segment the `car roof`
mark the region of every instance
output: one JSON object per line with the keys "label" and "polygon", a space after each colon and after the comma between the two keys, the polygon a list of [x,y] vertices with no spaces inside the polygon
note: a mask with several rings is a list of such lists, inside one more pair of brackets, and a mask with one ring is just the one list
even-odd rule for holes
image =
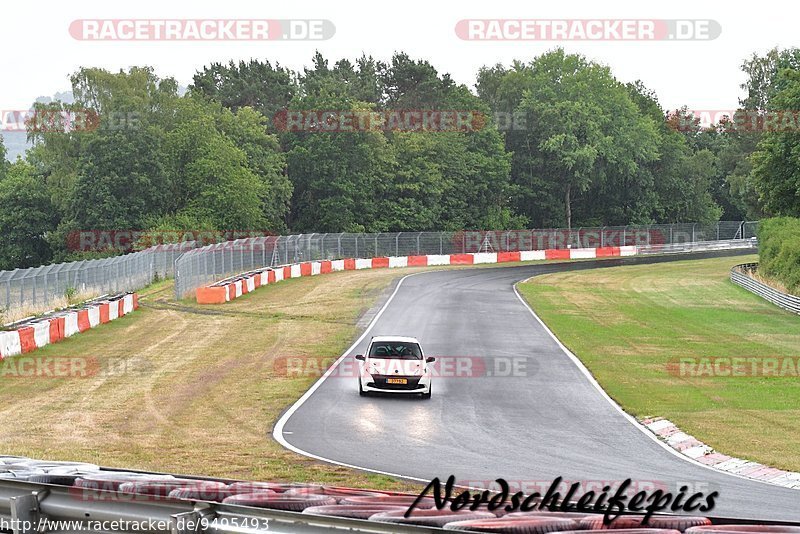
{"label": "car roof", "polygon": [[375,336],[372,338],[372,342],[406,342],[419,343],[417,339],[413,337],[401,336]]}

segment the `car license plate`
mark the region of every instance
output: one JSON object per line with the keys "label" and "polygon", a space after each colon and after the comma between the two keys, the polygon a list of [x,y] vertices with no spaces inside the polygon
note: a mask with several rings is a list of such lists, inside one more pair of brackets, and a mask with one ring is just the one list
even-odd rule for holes
{"label": "car license plate", "polygon": [[388,378],[386,383],[393,384],[407,384],[407,379],[405,378]]}

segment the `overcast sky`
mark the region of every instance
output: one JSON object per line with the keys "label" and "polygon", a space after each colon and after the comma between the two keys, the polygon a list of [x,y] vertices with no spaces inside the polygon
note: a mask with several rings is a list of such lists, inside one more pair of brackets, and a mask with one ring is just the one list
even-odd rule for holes
{"label": "overcast sky", "polygon": [[[308,63],[317,48],[329,59],[354,58],[364,53],[385,60],[395,51],[404,50],[413,57],[427,59],[441,72],[449,72],[456,81],[472,86],[480,66],[519,59],[526,60],[558,45],[610,66],[620,81],[641,80],[656,92],[666,109],[687,105],[693,109],[735,109],[743,77],[738,67],[754,50],[762,53],[772,47],[798,46],[798,2],[767,0],[744,3],[714,0],[673,0],[666,2],[557,0],[477,1],[407,0],[376,2],[312,1],[197,0],[193,1],[143,0],[116,2],[105,0],[41,1],[4,0],[2,8],[2,87],[0,109],[26,109],[37,95],[50,95],[69,87],[68,75],[81,66],[97,66],[115,70],[133,65],[152,65],[160,76],[175,76],[181,85],[188,85],[195,71],[210,62],[252,58],[268,59],[298,70]],[[250,19],[329,19],[336,27],[335,36],[326,41],[194,42],[148,42],[78,41],[69,34],[69,26],[74,19],[143,19],[186,19],[227,18]],[[459,19],[544,19],[714,19],[723,29],[719,38],[710,41],[610,42],[493,42],[460,40],[454,29]]]}

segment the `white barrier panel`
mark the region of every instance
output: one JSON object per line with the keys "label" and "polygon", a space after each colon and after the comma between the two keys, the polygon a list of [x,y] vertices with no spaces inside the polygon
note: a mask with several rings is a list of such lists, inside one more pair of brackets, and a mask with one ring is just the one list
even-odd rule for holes
{"label": "white barrier panel", "polygon": [[637,247],[635,246],[624,246],[620,247],[620,256],[631,256],[636,255],[637,251]]}
{"label": "white barrier panel", "polygon": [[231,284],[226,284],[225,287],[224,285],[226,294],[225,296],[226,302],[231,300],[231,292],[232,286]]}
{"label": "white barrier panel", "polygon": [[296,278],[301,277],[301,266],[298,264],[293,264],[290,269],[291,277],[292,278]]}
{"label": "white barrier panel", "polygon": [[284,269],[282,268],[278,268],[274,270],[275,274],[275,278],[276,282],[279,281],[283,281],[284,279]]}
{"label": "white barrier panel", "polygon": [[520,261],[527,261],[544,260],[546,259],[546,255],[544,250],[535,250],[531,251],[520,251]]}
{"label": "white barrier panel", "polygon": [[93,328],[100,324],[100,311],[99,306],[92,306],[88,308],[88,315],[90,327]]}
{"label": "white barrier panel", "polygon": [[124,304],[123,307],[124,314],[127,314],[133,312],[133,296],[132,294],[128,294],[123,297]]}
{"label": "white barrier panel", "polygon": [[321,263],[319,262],[312,262],[311,267],[312,265],[312,276],[321,274]]}
{"label": "white barrier panel", "polygon": [[408,261],[408,256],[398,257],[393,256],[389,258],[389,267],[392,268],[403,267],[407,267]]}
{"label": "white barrier panel", "polygon": [[268,279],[269,281],[268,272],[270,271],[262,271],[260,274],[260,285],[265,286],[263,285],[268,285]]}
{"label": "white barrier panel", "polygon": [[450,255],[427,255],[427,262],[428,266],[445,265],[450,265]]}
{"label": "white barrier panel", "polygon": [[332,260],[331,263],[331,267],[332,271],[343,271],[344,269],[344,260]]}
{"label": "white barrier panel", "polygon": [[372,268],[372,259],[356,259],[355,262],[355,266],[356,270],[363,269],[368,269]]}
{"label": "white barrier panel", "polygon": [[255,281],[254,277],[250,277],[246,279],[248,293],[249,292],[255,291],[256,287],[255,285]]}
{"label": "white barrier panel", "polygon": [[473,264],[497,263],[497,253],[473,253]]}
{"label": "white barrier panel", "polygon": [[50,336],[49,332],[50,328],[49,320],[47,321],[40,322],[33,325],[34,331],[34,339],[36,347],[42,347],[49,344]]}
{"label": "white barrier panel", "polygon": [[235,298],[241,297],[242,293],[242,282],[243,281],[239,280],[235,282]]}
{"label": "white barrier panel", "polygon": [[575,249],[570,249],[570,259],[589,259],[596,258],[596,249],[592,248],[579,248]]}
{"label": "white barrier panel", "polygon": [[16,331],[0,331],[0,359],[21,354],[21,345],[19,335]]}
{"label": "white barrier panel", "polygon": [[111,301],[113,302],[109,302],[109,321],[114,320],[118,318],[119,316],[119,305],[118,301]]}
{"label": "white barrier panel", "polygon": [[65,337],[69,337],[75,334],[79,333],[78,322],[78,314],[75,312],[71,312],[66,314],[65,315],[65,332],[64,330]]}

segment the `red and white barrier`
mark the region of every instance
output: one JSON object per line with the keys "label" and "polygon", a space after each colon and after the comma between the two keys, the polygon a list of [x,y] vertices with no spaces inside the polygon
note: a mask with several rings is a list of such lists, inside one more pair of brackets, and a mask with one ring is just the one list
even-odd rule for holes
{"label": "red and white barrier", "polygon": [[20,324],[16,324],[12,330],[0,331],[0,360],[8,357],[30,352],[36,349],[62,340],[66,338],[108,322],[130,313],[138,308],[138,294],[132,293],[113,300],[94,302],[80,309],[73,309],[57,312]]}
{"label": "red and white barrier", "polygon": [[432,255],[402,256],[367,258],[354,258],[305,262],[254,271],[207,286],[198,288],[196,293],[197,303],[202,304],[218,304],[228,302],[259,287],[287,279],[348,270],[429,266],[490,264],[511,262],[545,260],[564,260],[587,259],[637,255],[637,246],[537,250],[525,251]]}

